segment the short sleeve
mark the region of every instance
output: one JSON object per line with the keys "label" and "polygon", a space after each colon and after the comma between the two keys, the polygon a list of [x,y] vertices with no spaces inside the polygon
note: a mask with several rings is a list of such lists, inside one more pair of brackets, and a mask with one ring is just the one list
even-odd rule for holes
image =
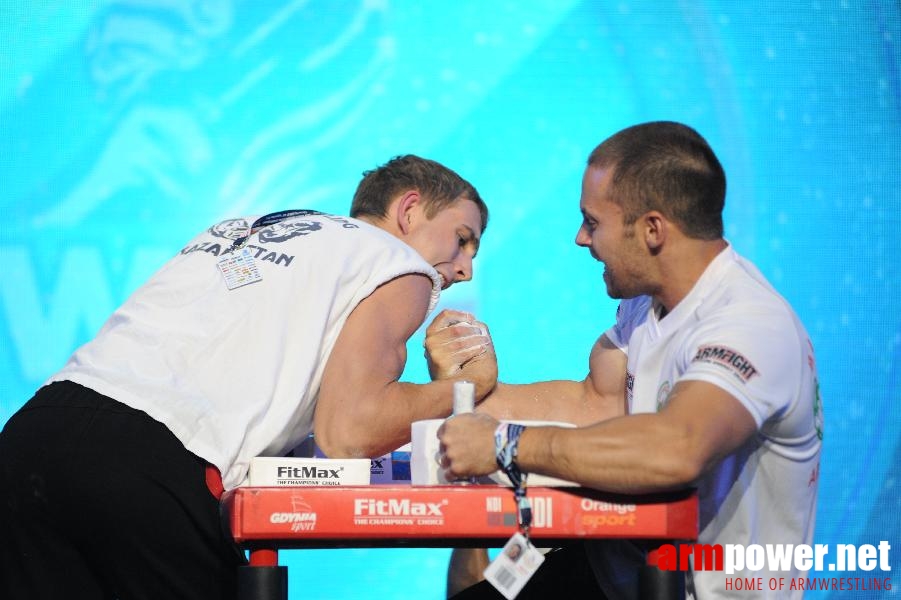
{"label": "short sleeve", "polygon": [[741,402],[752,415],[760,428],[765,421],[789,411],[797,397],[801,383],[804,348],[794,320],[789,315],[766,313],[740,315],[731,311],[718,316],[711,316],[695,333],[688,337],[682,351],[686,367],[680,379],[706,381],[724,389]]}

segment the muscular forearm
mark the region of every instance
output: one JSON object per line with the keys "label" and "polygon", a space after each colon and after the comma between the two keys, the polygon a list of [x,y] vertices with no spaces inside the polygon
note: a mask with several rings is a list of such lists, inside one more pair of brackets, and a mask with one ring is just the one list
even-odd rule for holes
{"label": "muscular forearm", "polygon": [[453,381],[445,380],[422,384],[391,382],[376,390],[371,391],[365,401],[358,394],[352,409],[327,422],[323,420],[316,424],[316,442],[326,455],[333,458],[348,457],[370,457],[379,456],[410,442],[412,421],[447,417],[452,409]]}
{"label": "muscular forearm", "polygon": [[[669,490],[692,485],[711,467],[754,437],[758,425],[750,412],[725,390],[709,382],[691,380],[677,383],[660,412],[616,417],[586,427],[574,428],[527,426],[519,439],[517,460],[522,470],[556,477],[601,490],[626,493],[645,493]],[[496,469],[494,439],[498,421],[486,414],[473,414],[450,419],[437,432],[443,446],[442,463],[452,478],[484,475]]]}
{"label": "muscular forearm", "polygon": [[[477,401],[485,397],[496,384],[497,362],[489,339],[476,330],[462,349],[452,345],[451,352],[461,364],[442,370],[436,381],[426,384],[398,382],[406,364],[406,343],[421,321],[417,311],[404,310],[405,305],[418,298],[422,302],[421,311],[425,312],[429,288],[417,289],[423,282],[420,276],[404,276],[384,285],[357,306],[348,319],[329,357],[321,382],[314,420],[314,428],[317,444],[330,457],[377,457],[410,441],[411,423],[420,420],[446,417],[452,410],[454,381],[463,379],[474,382]],[[456,329],[474,329],[470,326]]]}
{"label": "muscular forearm", "polygon": [[586,382],[556,380],[527,384],[498,384],[494,391],[478,406],[477,411],[486,413],[498,419],[555,421],[574,424],[579,426],[591,424],[623,414],[623,401],[619,398],[606,398],[594,392]]}
{"label": "muscular forearm", "polygon": [[692,484],[700,474],[704,466],[697,461],[698,451],[693,446],[691,433],[663,422],[659,415],[647,414],[614,419],[582,429],[540,428],[527,428],[520,439],[517,462],[524,471],[553,476],[605,491],[628,493],[647,493],[681,488]]}

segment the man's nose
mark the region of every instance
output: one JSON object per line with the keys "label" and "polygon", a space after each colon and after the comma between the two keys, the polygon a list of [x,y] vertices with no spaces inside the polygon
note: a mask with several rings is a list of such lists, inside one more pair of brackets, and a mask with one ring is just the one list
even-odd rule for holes
{"label": "man's nose", "polygon": [[585,247],[590,246],[591,242],[591,237],[586,230],[585,226],[583,224],[578,230],[575,240],[575,242],[578,246]]}
{"label": "man's nose", "polygon": [[471,281],[473,274],[473,258],[463,253],[454,261],[455,276],[455,281]]}

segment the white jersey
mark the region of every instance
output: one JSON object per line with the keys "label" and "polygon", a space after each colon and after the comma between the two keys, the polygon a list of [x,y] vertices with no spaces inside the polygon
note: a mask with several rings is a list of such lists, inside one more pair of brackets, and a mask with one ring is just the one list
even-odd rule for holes
{"label": "white jersey", "polygon": [[[648,296],[622,301],[615,325],[605,335],[627,354],[626,396],[630,413],[652,413],[664,406],[673,387],[682,380],[703,380],[724,389],[746,408],[757,423],[758,433],[697,482],[700,505],[699,544],[761,544],[812,544],[823,422],[812,344],[793,310],[751,263],[737,255],[730,246],[717,256],[684,299],[661,320]],[[726,577],[788,578],[802,574],[791,565],[788,571],[748,571],[727,575],[720,571],[694,569],[694,558],[691,571],[685,575],[687,596],[703,600],[747,596],[747,590],[727,590]],[[593,551],[598,579],[605,579],[600,562],[605,551],[598,545]],[[786,590],[769,592],[766,588],[754,597],[787,598]],[[615,593],[610,597],[630,597],[625,593]]]}
{"label": "white jersey", "polygon": [[416,251],[387,232],[358,220],[299,210],[301,214],[257,230],[244,244],[262,279],[230,290],[217,263],[248,232],[255,216],[219,222],[187,245],[114,313],[94,339],[77,350],[64,367],[47,381],[71,380],[146,413],[169,428],[188,450],[220,468],[226,490],[241,484],[252,457],[282,455],[299,444],[310,432],[322,374],[336,339],[351,311],[380,285],[403,274],[420,273],[432,278],[433,288],[429,310],[435,307],[440,289],[440,276]]}

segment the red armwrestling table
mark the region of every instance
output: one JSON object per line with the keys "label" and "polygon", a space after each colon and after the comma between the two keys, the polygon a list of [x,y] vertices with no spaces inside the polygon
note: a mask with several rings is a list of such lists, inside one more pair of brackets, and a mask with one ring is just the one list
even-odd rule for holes
{"label": "red armwrestling table", "polygon": [[[517,529],[514,499],[510,488],[490,485],[421,486],[392,486],[374,485],[354,487],[244,487],[229,491],[221,498],[223,517],[237,544],[249,552],[249,563],[239,574],[239,600],[287,600],[287,568],[278,566],[278,549],[354,547],[500,547]],[[583,488],[553,488],[535,487],[528,490],[533,512],[532,539],[541,547],[563,546],[576,540],[611,538],[646,540],[660,544],[696,539],[698,531],[698,499],[693,491],[647,496],[625,496],[602,493]],[[682,573],[657,570],[655,552],[649,553],[649,565],[642,573],[642,599],[680,598],[682,594]]]}

